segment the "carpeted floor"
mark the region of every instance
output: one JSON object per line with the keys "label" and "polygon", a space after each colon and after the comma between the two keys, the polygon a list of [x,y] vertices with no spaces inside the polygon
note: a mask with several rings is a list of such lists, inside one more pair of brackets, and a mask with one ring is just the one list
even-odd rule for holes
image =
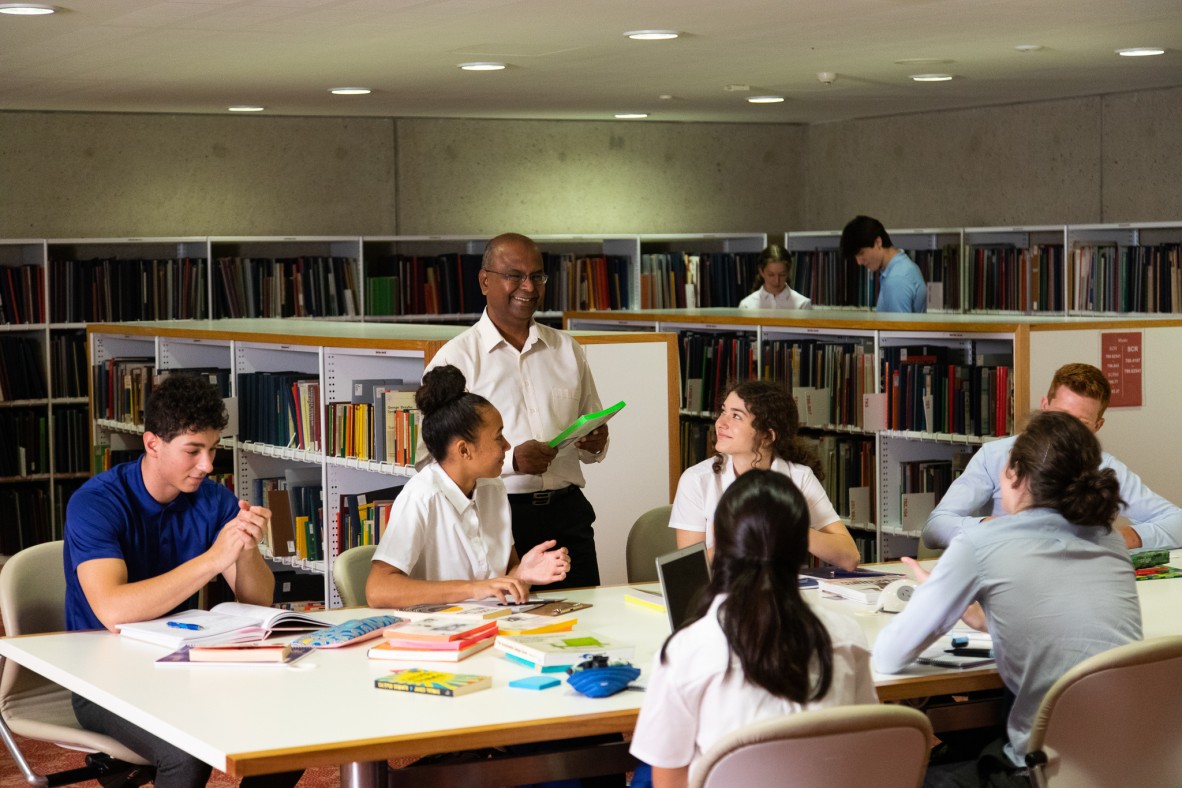
{"label": "carpeted floor", "polygon": [[[61,771],[85,766],[84,754],[64,749],[51,744],[18,737],[21,749],[32,768],[41,773]],[[307,770],[298,784],[299,788],[332,788],[340,784],[338,769],[325,767]],[[28,788],[23,777],[7,751],[3,750],[0,756],[0,788]],[[239,780],[215,770],[208,784],[212,788],[233,788],[238,785]],[[91,782],[92,787],[98,783]]]}

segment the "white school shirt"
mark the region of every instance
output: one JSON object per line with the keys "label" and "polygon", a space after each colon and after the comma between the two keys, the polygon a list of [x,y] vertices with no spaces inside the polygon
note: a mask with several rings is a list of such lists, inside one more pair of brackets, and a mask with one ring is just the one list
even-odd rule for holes
{"label": "white school shirt", "polygon": [[[486,312],[476,324],[444,345],[427,366],[425,371],[444,365],[454,365],[465,375],[467,390],[485,397],[499,411],[504,423],[503,435],[513,448],[529,439],[548,443],[582,415],[603,410],[584,351],[567,333],[533,322],[521,352],[504,340]],[[607,455],[607,447],[599,456],[577,449],[572,445],[560,451],[545,473],[538,475],[517,473],[512,466],[512,450],[507,453],[501,476],[509,493],[519,493],[560,489],[571,485],[586,486],[580,462],[599,462]],[[431,459],[420,438],[417,466]]]}
{"label": "white school shirt", "polygon": [[[713,457],[686,469],[680,478],[671,513],[669,527],[688,531],[705,532],[707,548],[714,548],[713,524],[714,514],[722,494],[736,479],[731,456],[724,456],[725,463],[720,473],[713,473]],[[776,456],[769,469],[789,477],[802,493],[808,506],[810,528],[818,530],[840,519],[828,498],[823,487],[811,469],[807,466],[786,461]]]}
{"label": "white school shirt", "polygon": [[510,509],[504,485],[499,478],[478,479],[472,500],[467,497],[436,462],[432,462],[407,482],[392,504],[388,525],[372,559],[385,562],[415,579],[432,581],[489,579],[506,575],[513,544]]}
{"label": "white school shirt", "polygon": [[812,304],[810,298],[804,296],[787,286],[779,294],[773,294],[762,287],[745,297],[738,303],[738,308],[755,309],[812,309]]}
{"label": "white school shirt", "polygon": [[878,699],[870,669],[868,644],[860,626],[850,617],[815,606],[811,607],[829,632],[833,650],[831,683],[827,694],[819,700],[804,705],[773,695],[759,686],[747,682],[738,659],[733,656],[717,616],[724,595],[716,598],[705,616],[674,635],[668,645],[664,665],[658,652],[654,658],[644,698],[629,751],[644,763],[663,768],[693,767],[703,753],[724,736],[745,725],[805,710],[855,704],[878,704]]}

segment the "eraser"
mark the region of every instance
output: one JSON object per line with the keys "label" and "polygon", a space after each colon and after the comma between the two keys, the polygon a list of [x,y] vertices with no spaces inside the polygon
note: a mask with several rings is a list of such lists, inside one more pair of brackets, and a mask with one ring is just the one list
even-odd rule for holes
{"label": "eraser", "polygon": [[509,682],[509,686],[518,688],[536,690],[544,690],[559,685],[561,681],[557,678],[537,675],[539,676],[529,676],[513,680]]}

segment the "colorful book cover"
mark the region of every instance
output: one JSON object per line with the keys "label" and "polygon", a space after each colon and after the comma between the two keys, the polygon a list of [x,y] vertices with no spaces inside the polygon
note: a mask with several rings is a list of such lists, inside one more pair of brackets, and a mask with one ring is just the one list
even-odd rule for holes
{"label": "colorful book cover", "polygon": [[432,617],[400,624],[387,628],[383,633],[385,637],[408,640],[451,641],[477,638],[497,631],[497,622],[448,617]]}
{"label": "colorful book cover", "polygon": [[577,630],[564,633],[517,636],[498,636],[495,643],[498,650],[527,662],[534,667],[567,666],[576,664],[594,655],[603,655],[618,659],[628,659],[633,656],[634,648],[631,644],[624,644],[591,631]]}
{"label": "colorful book cover", "polygon": [[375,680],[375,687],[383,689],[448,697],[459,696],[491,687],[491,676],[484,675],[462,674],[413,668],[409,668]]}
{"label": "colorful book cover", "polygon": [[[492,646],[494,641],[493,637],[489,636],[478,640],[456,641],[452,642],[466,644],[460,649],[434,649],[435,643],[425,642],[411,646],[399,645],[386,641],[371,647],[367,653],[368,658],[373,659],[414,661],[459,662]],[[412,641],[401,641],[402,645],[414,642]]]}

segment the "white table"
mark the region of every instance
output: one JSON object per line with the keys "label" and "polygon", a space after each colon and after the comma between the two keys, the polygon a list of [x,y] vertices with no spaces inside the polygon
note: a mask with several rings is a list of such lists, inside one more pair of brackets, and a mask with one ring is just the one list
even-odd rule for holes
{"label": "white table", "polygon": [[[644,696],[642,692],[625,692],[601,700],[580,696],[566,685],[540,692],[508,688],[508,681],[527,673],[491,649],[444,670],[492,675],[494,688],[453,699],[376,690],[373,679],[410,664],[367,660],[365,646],[336,650],[320,650],[287,668],[214,666],[164,667],[153,664],[166,650],[103,632],[79,632],[0,639],[0,653],[145,728],[228,774],[244,776],[326,765],[341,765],[343,784],[385,784],[385,760],[392,758],[631,731]],[[561,593],[562,597],[594,603],[578,613],[580,628],[593,629],[614,640],[636,644],[635,663],[646,671],[669,630],[664,612],[625,603],[625,586]],[[876,676],[880,699],[896,700],[1001,687],[995,669],[960,671],[916,666],[900,676]],[[1182,597],[1182,579],[1138,583],[1146,618],[1145,637],[1182,633],[1182,620],[1171,612]],[[822,600],[858,619],[871,642],[891,616],[852,602]],[[356,609],[327,612],[326,617],[339,620],[381,612]]]}

